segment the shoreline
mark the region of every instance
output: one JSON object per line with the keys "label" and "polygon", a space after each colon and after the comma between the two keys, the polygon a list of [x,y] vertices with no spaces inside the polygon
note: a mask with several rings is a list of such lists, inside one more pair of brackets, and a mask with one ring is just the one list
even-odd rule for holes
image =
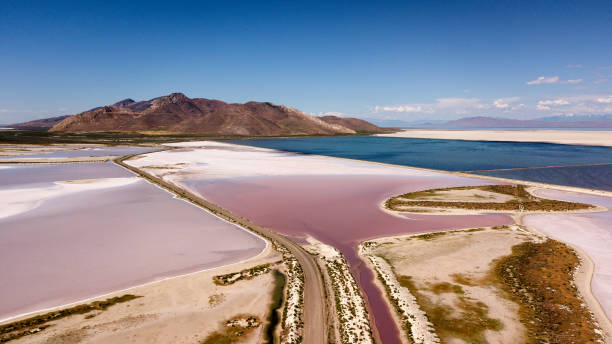
{"label": "shoreline", "polygon": [[[571,145],[594,146],[603,146],[612,147],[612,131],[596,130],[591,131],[577,130],[517,128],[516,130],[494,129],[458,129],[406,129],[393,133],[376,134],[373,136],[386,137],[412,138],[473,141],[545,143]],[[537,134],[540,139],[534,139],[534,134]]]}
{"label": "shoreline", "polygon": [[267,239],[262,237],[266,244],[263,250],[256,255],[252,257],[228,264],[221,265],[196,271],[181,274],[173,276],[169,276],[121,289],[83,299],[57,306],[50,307],[13,316],[1,319],[0,320],[0,324],[7,322],[12,321],[42,313],[48,312],[88,302],[107,297],[114,294],[126,292],[138,288],[156,284],[166,281],[190,276],[222,268],[227,268],[236,265],[240,265],[259,258],[269,253],[272,247]]}
{"label": "shoreline", "polygon": [[[465,177],[475,179],[484,179],[516,184],[522,184],[530,186],[559,189],[557,190],[583,193],[608,197],[612,198],[612,191],[609,191],[597,189],[590,189],[581,187],[553,184],[506,178],[475,174],[459,171],[455,171],[441,170],[421,167],[380,162],[352,158],[331,156],[318,154],[308,154],[308,156],[318,157],[330,159],[338,159],[350,161],[391,167],[408,169],[428,172],[432,172]],[[296,154],[300,154],[300,153],[292,151],[244,145],[237,143],[228,143],[222,142],[229,145],[237,145],[243,147],[255,148],[275,152],[280,152]]]}
{"label": "shoreline", "polygon": [[581,263],[578,270],[574,274],[574,282],[578,289],[583,299],[587,304],[589,309],[593,314],[602,331],[604,331],[604,336],[607,342],[612,342],[612,321],[608,316],[596,296],[593,294],[591,286],[594,274],[595,267],[595,263],[585,251],[573,244],[564,241],[554,236],[543,233],[532,227],[523,225],[523,218],[532,214],[515,214],[514,218],[516,223],[534,234],[560,241],[574,250],[580,259]]}
{"label": "shoreline", "polygon": [[[581,298],[587,305],[588,310],[592,313],[595,321],[599,328],[603,333],[605,343],[612,343],[612,323],[606,314],[601,305],[591,290],[591,284],[593,277],[595,264],[588,255],[581,249],[569,243],[562,242],[575,251],[580,260],[579,268],[574,273],[574,277],[572,281],[576,286]],[[362,254],[362,250],[358,250],[358,255],[368,269],[374,272],[374,284],[385,297],[385,301],[392,314],[397,326],[401,329],[401,320],[394,309],[394,304],[390,301],[384,286],[378,277],[376,279],[376,270],[368,257]],[[365,243],[369,241],[376,242],[391,239],[399,240],[424,234],[467,231],[472,228],[461,228],[448,230],[411,234],[378,237],[363,241],[357,246],[360,247]],[[531,227],[525,226],[522,221],[523,217],[530,214],[524,214],[516,213],[511,216],[515,221],[515,224],[533,235],[558,240],[553,236],[545,234]],[[402,337],[402,341],[404,341],[405,333]]]}

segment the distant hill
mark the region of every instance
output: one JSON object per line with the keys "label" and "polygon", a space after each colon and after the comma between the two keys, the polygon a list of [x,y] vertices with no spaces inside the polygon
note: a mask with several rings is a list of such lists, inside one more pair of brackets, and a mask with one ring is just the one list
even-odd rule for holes
{"label": "distant hill", "polygon": [[433,125],[426,127],[445,128],[612,128],[612,118],[608,120],[605,116],[588,118],[581,118],[575,121],[562,120],[553,118],[544,118],[532,120],[521,120],[501,118],[487,117],[480,116],[478,117],[469,117]]}
{"label": "distant hill", "polygon": [[65,116],[60,116],[30,121],[26,122],[8,125],[6,127],[17,129],[32,130],[45,130],[49,129],[58,123],[65,119],[69,117],[69,115],[63,115]]}
{"label": "distant hill", "polygon": [[290,135],[323,135],[388,132],[390,129],[384,129],[362,120],[351,118],[342,118],[333,116],[315,117],[292,108],[267,102],[249,102],[242,104],[231,104],[221,101],[202,98],[189,98],[181,93],[174,93],[169,95],[138,102],[131,99],[126,99],[111,105],[96,108],[64,119],[50,128],[50,132],[101,132],[105,131],[124,132],[150,132],[192,133],[218,135],[267,136]]}

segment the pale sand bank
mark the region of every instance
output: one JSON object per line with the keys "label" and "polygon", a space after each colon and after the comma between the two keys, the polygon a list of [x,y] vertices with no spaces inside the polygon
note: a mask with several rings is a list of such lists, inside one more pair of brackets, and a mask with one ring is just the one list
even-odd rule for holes
{"label": "pale sand bank", "polygon": [[[461,230],[450,232],[428,240],[420,239],[410,236],[387,237],[369,241],[370,244],[362,244],[362,252],[368,256],[373,255],[383,257],[387,263],[392,265],[394,274],[409,276],[424,298],[429,298],[431,302],[448,309],[450,317],[455,317],[463,311],[456,305],[462,297],[484,303],[486,308],[486,317],[499,320],[503,325],[500,330],[480,329],[486,341],[492,343],[518,343],[525,339],[525,328],[520,322],[518,314],[518,305],[502,296],[503,294],[495,285],[488,282],[474,283],[457,283],[457,275],[468,281],[486,280],[494,260],[511,253],[511,246],[527,241],[530,235],[513,225],[512,229],[504,230],[487,229],[475,232]],[[436,286],[446,285],[455,287],[444,293],[431,291]],[[444,333],[437,333],[444,341],[452,342],[460,339]],[[419,332],[414,326],[425,326],[425,323],[413,323],[412,331]],[[454,288],[460,291],[459,295],[453,292]]]}
{"label": "pale sand bank", "polygon": [[416,129],[409,129],[398,132],[387,134],[378,134],[375,136],[414,138],[441,139],[466,140],[475,141],[501,141],[524,142],[542,142],[575,145],[612,146],[612,131],[589,131],[567,130],[534,130],[530,129],[522,130],[438,130]]}

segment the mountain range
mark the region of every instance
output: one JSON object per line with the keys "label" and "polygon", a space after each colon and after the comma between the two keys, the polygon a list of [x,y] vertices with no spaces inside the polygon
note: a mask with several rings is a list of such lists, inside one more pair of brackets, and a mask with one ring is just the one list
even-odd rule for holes
{"label": "mountain range", "polygon": [[249,102],[242,104],[232,104],[221,101],[202,98],[190,98],[181,93],[174,93],[146,101],[135,101],[129,98],[110,105],[95,108],[75,115],[50,118],[11,125],[9,127],[19,129],[47,129],[51,132],[134,132],[157,133],[184,133],[214,135],[261,136],[303,135],[325,135],[371,133],[381,133],[390,131],[360,119],[331,116],[316,117],[288,107],[267,102]]}
{"label": "mountain range", "polygon": [[98,107],[75,115],[60,116],[14,124],[7,126],[17,129],[47,130],[53,132],[134,132],[157,133],[185,133],[210,135],[259,136],[362,134],[384,133],[397,130],[386,127],[454,129],[481,128],[596,128],[608,129],[612,128],[612,115],[549,116],[528,120],[523,120],[484,116],[468,117],[450,121],[436,120],[407,121],[401,120],[362,119],[331,116],[316,117],[288,107],[267,102],[227,103],[222,101],[202,98],[190,98],[181,93],[173,93],[146,101],[135,101],[128,98],[110,105]]}

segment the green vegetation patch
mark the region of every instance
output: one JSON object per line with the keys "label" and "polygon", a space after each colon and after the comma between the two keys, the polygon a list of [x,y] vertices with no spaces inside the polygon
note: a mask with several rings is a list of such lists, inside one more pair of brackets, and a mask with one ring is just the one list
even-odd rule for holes
{"label": "green vegetation patch", "polygon": [[399,275],[395,275],[401,286],[407,288],[416,299],[418,304],[426,314],[428,318],[442,342],[447,342],[453,338],[458,338],[470,343],[487,343],[484,333],[487,330],[499,331],[504,327],[499,320],[489,317],[488,313],[489,307],[485,304],[463,295],[463,290],[460,286],[449,283],[439,283],[431,286],[430,291],[438,294],[446,292],[451,292],[458,295],[457,300],[453,306],[444,305],[435,302],[418,288],[410,276]]}
{"label": "green vegetation patch", "polygon": [[237,272],[221,275],[213,276],[213,280],[215,284],[219,285],[224,286],[230,285],[237,282],[241,280],[249,280],[254,278],[260,275],[270,272],[272,264],[271,263],[267,263]]}
{"label": "green vegetation patch", "polygon": [[222,329],[214,332],[199,343],[202,344],[225,344],[238,343],[255,329],[261,325],[261,321],[256,316],[248,315],[240,315],[223,322]]}
{"label": "green vegetation patch", "polygon": [[86,304],[78,305],[73,307],[50,312],[6,324],[0,326],[0,343],[11,341],[29,335],[38,333],[51,326],[50,322],[78,314],[85,314],[94,311],[103,311],[116,304],[130,301],[142,296],[127,294],[125,295],[111,298],[101,301],[96,301]]}
{"label": "green vegetation patch", "polygon": [[588,309],[584,306],[573,283],[574,272],[580,263],[579,259],[571,248],[560,242],[550,239],[541,243],[527,242],[513,246],[511,255],[500,258],[496,263],[493,272],[493,278],[502,284],[504,288],[520,306],[520,320],[527,327],[530,343],[594,343],[603,339],[597,332],[597,328]]}
{"label": "green vegetation patch", "polygon": [[[437,189],[414,192],[392,197],[385,202],[385,207],[391,210],[400,211],[406,211],[406,207],[449,208],[475,210],[512,211],[568,211],[588,209],[593,208],[593,205],[540,198],[531,194],[526,190],[524,185],[489,185],[485,186],[460,187]],[[513,196],[513,199],[506,202],[480,202],[438,201],[418,200],[421,198],[436,195],[437,192],[454,190],[479,190],[506,195]]]}
{"label": "green vegetation patch", "polygon": [[273,270],[274,284],[274,288],[272,294],[272,300],[270,305],[270,309],[266,324],[264,331],[265,336],[267,343],[274,343],[274,333],[281,320],[280,311],[281,311],[284,297],[284,291],[286,283],[286,278],[284,274],[277,270]]}
{"label": "green vegetation patch", "polygon": [[453,284],[452,284],[448,282],[438,282],[440,283],[431,284],[430,287],[430,291],[436,294],[448,293],[463,294],[465,293],[461,285]]}
{"label": "green vegetation patch", "polygon": [[51,132],[40,130],[2,130],[0,133],[0,143],[20,144],[45,144],[68,143],[91,143],[115,145],[136,144],[158,144],[174,142],[214,140],[228,140],[247,139],[253,137],[259,138],[272,137],[312,137],[335,136],[363,136],[373,134],[368,132],[359,132],[355,134],[311,135],[303,135],[299,134],[293,135],[269,136],[255,136],[212,134],[188,133],[171,133],[162,131],[126,132]]}

